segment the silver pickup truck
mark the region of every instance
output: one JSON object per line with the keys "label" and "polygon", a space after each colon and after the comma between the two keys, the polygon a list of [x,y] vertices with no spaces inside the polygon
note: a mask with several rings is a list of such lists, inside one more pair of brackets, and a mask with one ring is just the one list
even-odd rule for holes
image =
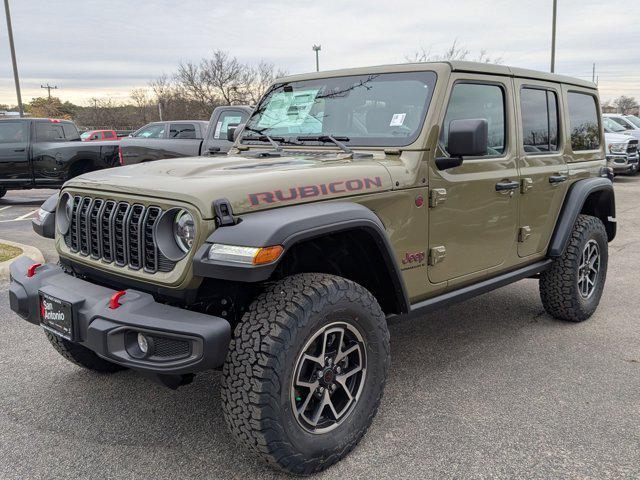
{"label": "silver pickup truck", "polygon": [[223,106],[215,108],[209,122],[194,120],[179,120],[167,122],[155,122],[147,124],[119,142],[122,154],[122,163],[126,165],[168,158],[187,157],[206,155],[224,154],[231,148],[232,142],[227,139],[227,133],[229,126],[246,122],[252,110],[249,106]]}

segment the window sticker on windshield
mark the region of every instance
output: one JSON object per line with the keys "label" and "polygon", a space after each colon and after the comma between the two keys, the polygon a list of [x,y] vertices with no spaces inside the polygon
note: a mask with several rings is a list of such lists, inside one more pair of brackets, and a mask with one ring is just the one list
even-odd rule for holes
{"label": "window sticker on windshield", "polygon": [[402,126],[406,117],[406,113],[395,113],[397,114],[393,114],[391,121],[389,125],[389,126],[393,127],[396,126]]}
{"label": "window sticker on windshield", "polygon": [[273,95],[258,122],[257,126],[260,128],[270,128],[276,126],[284,128],[301,126],[304,123],[309,121],[308,114],[314,105],[319,89],[290,92],[279,92]]}
{"label": "window sticker on windshield", "polygon": [[216,126],[214,136],[216,139],[220,138],[220,133],[222,125],[222,123],[223,122],[219,121]]}

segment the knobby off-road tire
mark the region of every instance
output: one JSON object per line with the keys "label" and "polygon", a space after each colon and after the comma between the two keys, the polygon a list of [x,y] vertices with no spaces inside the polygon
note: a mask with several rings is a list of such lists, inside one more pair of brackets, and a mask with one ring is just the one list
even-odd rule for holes
{"label": "knobby off-road tire", "polygon": [[[227,425],[234,438],[257,453],[272,466],[294,474],[310,474],[323,470],[343,458],[354,448],[370,426],[381,400],[390,362],[389,335],[385,316],[375,298],[363,287],[351,281],[332,275],[311,273],[290,276],[272,285],[254,301],[236,328],[223,371],[222,390],[222,406]],[[325,399],[320,393],[320,384],[329,386],[321,390],[332,399],[331,408],[320,408],[321,418],[315,426],[300,415],[300,407],[311,418]],[[328,379],[338,381],[349,374],[349,379],[342,381],[353,390],[349,408],[336,402],[350,398],[337,384],[324,383]],[[304,375],[317,379],[313,386],[299,387]],[[320,373],[316,362],[327,362]],[[345,413],[335,422],[334,411]],[[329,352],[337,352],[333,361]],[[358,361],[364,368],[358,371]]]}
{"label": "knobby off-road tire", "polygon": [[113,373],[126,368],[103,359],[98,356],[92,351],[81,345],[70,342],[49,332],[45,331],[45,335],[56,351],[66,359],[71,362],[77,365],[87,369],[102,373]]}
{"label": "knobby off-road tire", "polygon": [[[579,215],[574,226],[566,249],[562,256],[556,259],[550,269],[542,273],[539,282],[541,299],[544,307],[548,314],[558,319],[575,322],[580,322],[589,318],[595,311],[599,303],[603,290],[606,278],[608,259],[608,240],[606,231],[600,219],[587,215]],[[591,253],[592,259],[596,258],[592,252],[597,251],[597,266],[593,259],[586,263],[589,265],[585,271],[584,260],[589,255],[588,249]],[[592,274],[589,281],[583,279],[585,272]],[[586,281],[590,287],[586,292],[582,287]],[[597,272],[592,271],[597,267]]]}

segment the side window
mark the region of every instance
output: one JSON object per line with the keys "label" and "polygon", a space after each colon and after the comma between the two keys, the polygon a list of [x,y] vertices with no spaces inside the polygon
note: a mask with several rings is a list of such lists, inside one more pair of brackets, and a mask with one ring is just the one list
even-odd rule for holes
{"label": "side window", "polygon": [[63,123],[62,126],[65,138],[68,140],[78,140],[80,137],[77,129],[76,126],[70,123]]}
{"label": "side window", "polygon": [[2,121],[0,124],[0,144],[26,144],[28,139],[29,124],[26,122],[12,122]]}
{"label": "side window", "polygon": [[557,97],[555,93],[547,90],[531,88],[523,88],[521,91],[521,108],[524,151],[528,153],[540,153],[558,151],[558,116]]}
{"label": "side window", "polygon": [[194,124],[188,123],[171,123],[170,126],[170,138],[181,139],[196,139],[196,129]]}
{"label": "side window", "polygon": [[579,151],[599,149],[600,144],[600,129],[598,119],[598,113],[595,96],[588,94],[573,92],[568,92],[568,101],[570,125],[572,151]]}
{"label": "side window", "polygon": [[50,142],[55,141],[64,140],[63,128],[61,124],[44,122],[40,121],[41,122],[36,122],[36,138],[38,142]]}
{"label": "side window", "polygon": [[111,139],[115,138],[115,137],[114,133],[110,131],[106,131],[105,133],[104,131],[104,138],[107,139]]}
{"label": "side window", "polygon": [[227,111],[222,113],[218,119],[213,135],[213,139],[218,139],[227,140],[227,132],[230,125],[245,123],[248,117],[246,113],[238,111]]}
{"label": "side window", "polygon": [[132,136],[142,138],[164,138],[165,124],[153,124],[144,127],[138,131]]}
{"label": "side window", "polygon": [[488,150],[487,155],[491,156],[504,154],[506,145],[505,110],[504,92],[502,88],[496,85],[465,83],[460,83],[455,85],[452,91],[443,126],[441,140],[446,149],[448,143],[449,125],[453,120],[468,119],[486,119],[488,123]]}

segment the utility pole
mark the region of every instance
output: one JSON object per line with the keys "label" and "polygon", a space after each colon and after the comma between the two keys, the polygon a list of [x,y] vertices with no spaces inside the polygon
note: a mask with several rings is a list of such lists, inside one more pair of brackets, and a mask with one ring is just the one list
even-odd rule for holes
{"label": "utility pole", "polygon": [[315,51],[316,59],[316,71],[319,72],[319,52],[321,49],[321,45],[313,45],[312,50]]}
{"label": "utility pole", "polygon": [[47,89],[48,93],[48,99],[51,100],[51,90],[54,89],[58,89],[58,87],[56,86],[52,86],[47,83],[47,85],[41,85],[42,90],[43,89]]}
{"label": "utility pole", "polygon": [[597,86],[596,74],[595,76],[596,65],[594,61],[592,71],[592,83],[595,83]]}
{"label": "utility pole", "polygon": [[4,0],[5,13],[7,25],[10,49],[12,60],[13,71],[20,117],[24,117],[24,112],[21,95],[15,50],[10,12],[8,0]]}
{"label": "utility pole", "polygon": [[557,9],[557,0],[553,0],[553,5],[552,28],[552,36],[551,59],[551,67],[550,69],[551,73],[555,73],[555,61],[556,39],[556,31]]}

